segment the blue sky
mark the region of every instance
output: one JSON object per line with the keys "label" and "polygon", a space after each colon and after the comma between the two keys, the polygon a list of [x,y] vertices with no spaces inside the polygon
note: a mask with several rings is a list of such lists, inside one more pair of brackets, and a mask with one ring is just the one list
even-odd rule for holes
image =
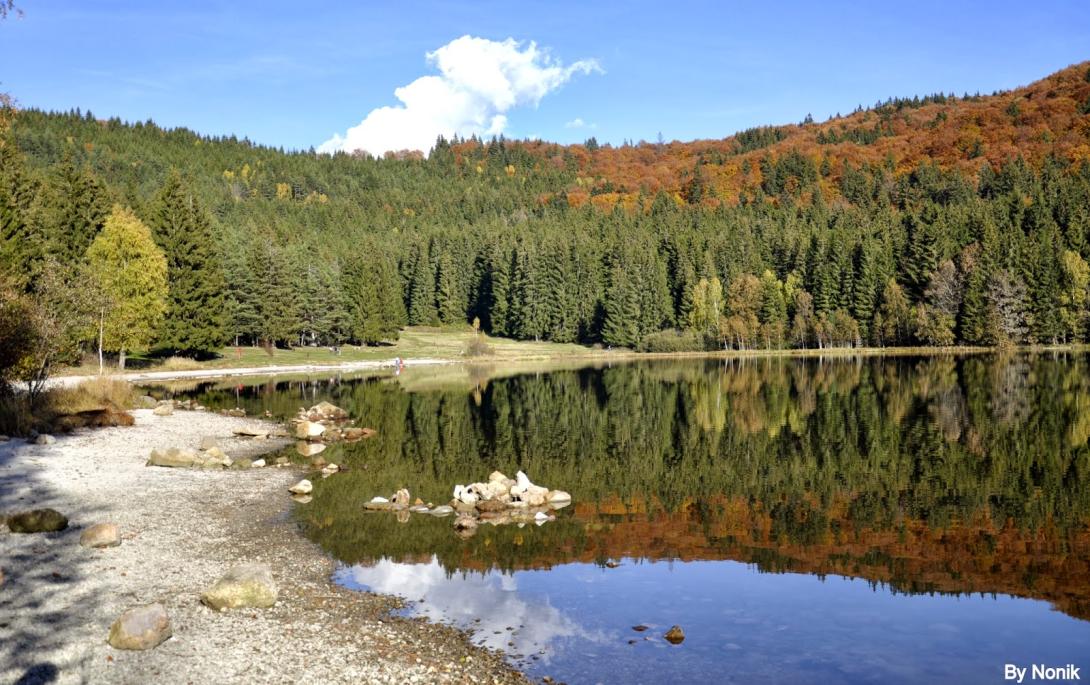
{"label": "blue sky", "polygon": [[400,105],[394,90],[438,71],[425,55],[465,35],[496,41],[533,41],[549,51],[556,67],[593,59],[598,68],[574,73],[539,98],[503,110],[505,135],[576,143],[593,134],[601,141],[681,139],[721,137],[753,125],[799,121],[810,111],[817,119],[889,96],[1002,89],[1024,84],[1090,56],[1090,3],[1086,2],[675,2],[440,2],[431,0],[363,3],[307,2],[219,2],[151,3],[144,0],[22,0],[23,17],[0,23],[0,86],[26,107],[91,110],[97,115],[186,127],[205,133],[245,135],[258,142],[292,148],[315,147],[358,124],[375,108]]}

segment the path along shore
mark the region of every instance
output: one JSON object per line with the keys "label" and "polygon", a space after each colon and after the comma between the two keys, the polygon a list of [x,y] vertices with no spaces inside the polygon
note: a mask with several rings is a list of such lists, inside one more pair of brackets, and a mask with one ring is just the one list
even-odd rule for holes
{"label": "path along shore", "polygon": [[[267,467],[240,471],[212,471],[145,467],[151,448],[196,447],[202,436],[214,436],[229,455],[255,457],[284,443],[235,439],[234,430],[269,427],[266,422],[186,410],[162,417],[138,409],[135,426],[82,431],[59,437],[53,445],[37,445],[14,439],[0,445],[0,515],[49,506],[68,516],[69,528],[59,533],[14,534],[0,523],[0,683],[504,683],[527,682],[497,655],[471,646],[464,634],[449,627],[390,616],[395,598],[345,590],[329,582],[335,562],[300,534],[291,517],[287,487],[300,478],[299,469]],[[199,603],[199,595],[235,564],[252,562],[268,563],[281,590],[273,608],[216,612]],[[165,605],[173,627],[173,637],[149,652],[115,650],[105,642],[110,625],[125,609],[154,602]],[[79,546],[80,531],[100,521],[118,524],[123,541],[119,547],[92,550]]]}

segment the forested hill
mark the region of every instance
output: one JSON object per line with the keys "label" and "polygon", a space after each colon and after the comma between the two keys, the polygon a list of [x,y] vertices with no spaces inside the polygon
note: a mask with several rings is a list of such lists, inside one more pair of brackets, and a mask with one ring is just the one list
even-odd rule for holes
{"label": "forested hill", "polygon": [[163,317],[144,346],[178,352],[208,352],[231,339],[293,343],[375,342],[395,336],[398,325],[480,322],[486,331],[512,337],[591,342],[651,349],[854,345],[1055,343],[1084,339],[1088,332],[1087,289],[1090,273],[1090,64],[1083,62],[1027,87],[987,96],[936,95],[887,101],[829,121],[752,129],[722,140],[613,146],[501,141],[440,141],[427,160],[411,152],[380,159],[276,150],[233,138],[216,138],[80,113],[17,112],[7,132],[0,126],[0,265],[31,295],[46,263],[74,273],[116,204],[130,207],[147,226],[168,264],[170,286]]}

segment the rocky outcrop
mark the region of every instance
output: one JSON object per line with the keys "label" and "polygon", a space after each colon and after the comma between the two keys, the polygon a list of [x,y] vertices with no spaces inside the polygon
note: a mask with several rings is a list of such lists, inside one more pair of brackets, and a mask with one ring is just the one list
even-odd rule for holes
{"label": "rocky outcrop", "polygon": [[681,627],[677,625],[673,625],[664,635],[664,639],[672,644],[677,645],[682,643],[685,639],[685,634]]}
{"label": "rocky outcrop", "polygon": [[217,447],[201,452],[182,448],[153,449],[145,466],[155,466],[177,468],[223,469],[232,465],[232,461],[229,456]]}
{"label": "rocky outcrop", "polygon": [[200,597],[205,605],[217,610],[241,608],[266,608],[274,605],[278,597],[278,587],[274,581],[270,567],[265,564],[245,564],[231,569]]}
{"label": "rocky outcrop", "polygon": [[68,518],[51,508],[44,508],[17,513],[7,517],[7,525],[12,533],[30,534],[37,533],[62,531],[68,527]]}
{"label": "rocky outcrop", "polygon": [[163,605],[156,603],[131,609],[123,613],[111,626],[108,637],[108,643],[116,649],[133,650],[147,650],[157,646],[172,636],[172,630],[169,618]]}

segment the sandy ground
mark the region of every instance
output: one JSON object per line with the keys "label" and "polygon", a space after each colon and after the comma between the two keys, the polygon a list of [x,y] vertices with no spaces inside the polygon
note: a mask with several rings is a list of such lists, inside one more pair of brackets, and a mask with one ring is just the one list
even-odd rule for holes
{"label": "sandy ground", "polygon": [[[393,367],[395,364],[393,360],[383,361],[360,361],[335,364],[287,365],[271,366],[227,368],[213,368],[185,371],[167,371],[127,372],[120,374],[113,374],[113,377],[137,384],[155,381],[212,378],[224,378],[234,376],[270,375],[312,373],[322,373],[333,374]],[[85,381],[95,379],[98,375],[52,376],[46,383],[46,387],[73,387]],[[402,359],[403,366],[426,366],[456,363],[452,360],[426,358]]]}
{"label": "sandy ground", "polygon": [[[134,412],[136,426],[60,435],[54,445],[30,445],[19,439],[0,444],[0,514],[48,505],[69,517],[69,529],[60,533],[20,535],[0,524],[0,565],[6,578],[0,588],[0,683],[193,683],[526,682],[497,655],[471,646],[463,634],[443,626],[389,616],[393,598],[344,590],[329,582],[334,562],[299,534],[291,518],[287,488],[303,474],[290,467],[217,472],[144,467],[152,447],[196,447],[203,435],[215,436],[230,456],[247,456],[271,449],[270,441],[244,441],[230,437],[235,429],[261,422],[201,412],[178,411],[166,418],[144,410]],[[217,613],[199,603],[199,594],[234,564],[253,561],[271,564],[281,597],[274,608]],[[109,626],[124,609],[153,602],[166,605],[175,635],[153,651],[119,652],[105,643]],[[99,550],[84,549],[78,542],[82,529],[99,522],[115,522],[122,531],[122,546]]]}

